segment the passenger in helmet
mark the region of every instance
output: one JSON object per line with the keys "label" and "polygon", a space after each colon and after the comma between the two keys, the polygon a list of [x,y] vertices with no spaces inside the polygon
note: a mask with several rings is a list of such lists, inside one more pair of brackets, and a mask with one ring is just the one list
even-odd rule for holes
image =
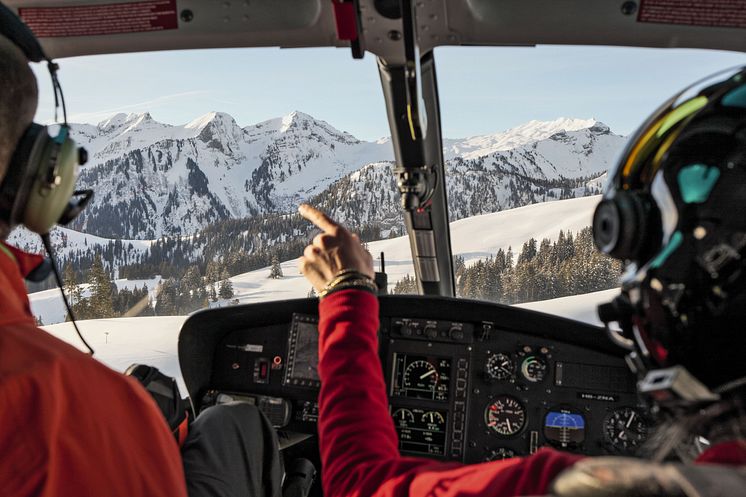
{"label": "passenger in helmet", "polygon": [[377,354],[378,306],[373,279],[372,261],[356,237],[315,208],[303,204],[299,212],[323,231],[305,250],[298,265],[319,294],[320,333],[319,372],[321,379],[319,430],[325,497],[412,496],[502,496],[552,494],[565,496],[742,495],[746,479],[746,336],[742,329],[746,311],[746,67],[720,74],[688,89],[666,102],[634,135],[615,170],[610,172],[607,188],[594,217],[594,237],[601,250],[628,263],[620,297],[599,309],[603,322],[618,322],[622,331],[606,330],[613,341],[629,350],[629,362],[640,379],[640,391],[663,424],[648,461],[628,458],[588,458],[544,448],[531,456],[468,466],[400,456],[394,426],[390,419],[383,375]]}

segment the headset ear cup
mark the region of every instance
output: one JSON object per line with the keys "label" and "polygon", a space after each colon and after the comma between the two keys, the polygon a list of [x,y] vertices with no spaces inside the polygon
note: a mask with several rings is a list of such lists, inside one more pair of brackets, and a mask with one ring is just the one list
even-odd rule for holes
{"label": "headset ear cup", "polygon": [[60,142],[47,135],[48,143],[38,158],[40,165],[37,169],[37,173],[29,192],[23,217],[23,224],[30,230],[40,234],[46,234],[63,216],[68,207],[73,194],[78,170],[78,150],[73,140],[64,133],[65,138]]}
{"label": "headset ear cup", "polygon": [[612,198],[603,200],[597,207],[594,214],[593,222],[594,242],[601,251],[615,258],[625,260],[639,260],[649,243],[651,235],[649,231],[651,210],[650,208],[651,200],[645,195],[630,192],[620,191]]}
{"label": "headset ear cup", "polygon": [[614,201],[609,199],[603,199],[596,207],[593,218],[593,232],[594,242],[598,249],[607,254],[611,254],[615,249],[619,242],[621,221],[618,207]]}
{"label": "headset ear cup", "polygon": [[39,162],[35,160],[49,139],[45,126],[32,123],[21,138],[15,150],[0,188],[0,218],[12,227],[22,222],[26,203],[28,198],[29,190],[38,171]]}

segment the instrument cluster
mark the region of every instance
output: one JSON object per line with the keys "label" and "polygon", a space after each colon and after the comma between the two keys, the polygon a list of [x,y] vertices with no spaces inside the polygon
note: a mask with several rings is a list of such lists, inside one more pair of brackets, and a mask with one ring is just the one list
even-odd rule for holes
{"label": "instrument cluster", "polygon": [[[406,315],[412,307],[403,304],[396,298],[382,299],[379,351],[389,395],[389,412],[398,435],[400,453],[471,463],[528,455],[545,446],[588,455],[616,454],[633,456],[647,438],[652,426],[635,393],[635,380],[620,355],[599,342],[603,335],[588,326],[567,322],[559,323],[557,330],[538,329],[554,321],[518,310],[479,305],[483,318],[490,309],[518,314],[499,326],[494,321],[476,320],[461,301],[452,307],[451,318]],[[261,326],[235,327],[237,319],[226,313],[226,330],[197,338],[198,331],[188,332],[184,339],[185,357],[181,358],[191,395],[198,395],[198,408],[234,400],[254,403],[262,409],[281,433],[314,436],[318,417],[317,393],[319,388],[317,316],[307,312],[295,312],[289,322],[264,322]],[[209,375],[199,369],[209,364]]]}
{"label": "instrument cluster", "polygon": [[498,330],[489,334],[481,351],[478,340],[472,360],[483,367],[471,377],[469,426],[481,426],[469,432],[470,451],[466,455],[466,462],[486,461],[531,454],[543,446],[590,455],[610,454],[633,455],[646,440],[650,427],[650,422],[637,402],[634,379],[621,360],[581,350],[577,347],[552,341],[537,342],[529,337],[522,338]]}

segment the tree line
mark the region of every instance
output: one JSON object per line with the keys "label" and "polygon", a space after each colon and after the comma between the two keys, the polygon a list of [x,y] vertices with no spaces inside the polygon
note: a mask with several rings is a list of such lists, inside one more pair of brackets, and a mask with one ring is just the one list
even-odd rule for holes
{"label": "tree line", "polygon": [[[515,256],[510,246],[507,251],[501,249],[492,257],[480,260],[467,266],[463,257],[454,257],[454,268],[457,296],[467,298],[510,304],[550,299],[598,291],[617,287],[623,264],[599,252],[594,246],[591,228],[584,228],[574,236],[572,232],[560,231],[554,242],[546,238],[538,242],[534,237],[524,243],[514,263]],[[395,284],[393,293],[406,294],[417,293],[416,280],[408,275]]]}
{"label": "tree line", "polygon": [[[181,277],[170,277],[160,281],[153,294],[147,286],[119,289],[111,278],[111,273],[105,268],[101,254],[93,258],[93,264],[82,279],[76,274],[71,264],[66,264],[63,272],[64,288],[66,296],[77,319],[95,319],[130,316],[183,315],[208,306],[210,302],[233,299],[234,291],[227,270],[221,263],[214,261],[209,262],[203,274],[197,265],[190,265]],[[67,314],[66,321],[71,318]]]}

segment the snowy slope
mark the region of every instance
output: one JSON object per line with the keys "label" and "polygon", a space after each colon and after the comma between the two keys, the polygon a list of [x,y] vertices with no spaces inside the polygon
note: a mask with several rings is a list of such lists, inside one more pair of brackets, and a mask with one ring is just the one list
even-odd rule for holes
{"label": "snowy slope", "polygon": [[[593,211],[601,197],[589,197],[549,202],[463,219],[451,223],[451,237],[454,254],[462,256],[467,264],[476,260],[492,256],[500,249],[511,247],[516,251],[531,237],[553,239],[561,229],[576,232],[590,225]],[[280,279],[268,279],[270,269],[266,268],[231,277],[236,299],[243,303],[306,297],[312,288],[299,273],[295,259],[281,263],[284,277]],[[381,251],[385,253],[386,269],[391,287],[406,275],[414,275],[408,237],[400,237],[368,243],[368,248],[377,260]],[[52,323],[60,321],[64,315],[63,305],[56,289],[30,294],[32,313],[41,317],[44,323]],[[156,285],[155,280],[129,282],[122,280],[116,282],[121,289],[124,285],[141,287],[145,282],[152,291]]]}
{"label": "snowy slope", "polygon": [[[591,225],[593,210],[601,197],[595,196],[582,198],[542,203],[501,212],[473,217],[452,222],[450,226],[453,254],[462,256],[467,264],[474,261],[492,256],[500,249],[506,250],[511,246],[515,253],[530,237],[555,239],[560,230],[577,232]],[[296,260],[282,262],[283,279],[268,280],[270,268],[266,268],[231,277],[236,297],[242,303],[258,302],[268,300],[307,297],[311,287],[299,273]],[[368,243],[368,249],[378,261],[381,252],[385,252],[386,270],[390,287],[407,275],[414,276],[409,242],[407,236]]]}
{"label": "snowy slope", "polygon": [[[163,372],[178,379],[181,392],[186,392],[179,367],[177,346],[178,342],[178,333],[187,316],[176,316],[172,317],[148,317],[107,319],[78,321],[78,326],[86,340],[94,350],[97,359],[113,369],[122,372],[133,363],[143,363],[158,367]],[[42,327],[47,331],[58,338],[67,342],[83,351],[87,351],[77,336],[71,322]]]}
{"label": "snowy slope", "polygon": [[[101,237],[58,226],[49,233],[57,257],[63,260],[72,255],[92,254],[93,247],[112,247],[117,246],[122,252],[121,261],[126,262],[135,258],[149,249],[154,240],[135,240],[121,239],[115,240]],[[39,236],[27,230],[23,227],[19,227],[12,232],[7,241],[11,244],[25,251],[33,253],[43,253],[44,249]]]}

